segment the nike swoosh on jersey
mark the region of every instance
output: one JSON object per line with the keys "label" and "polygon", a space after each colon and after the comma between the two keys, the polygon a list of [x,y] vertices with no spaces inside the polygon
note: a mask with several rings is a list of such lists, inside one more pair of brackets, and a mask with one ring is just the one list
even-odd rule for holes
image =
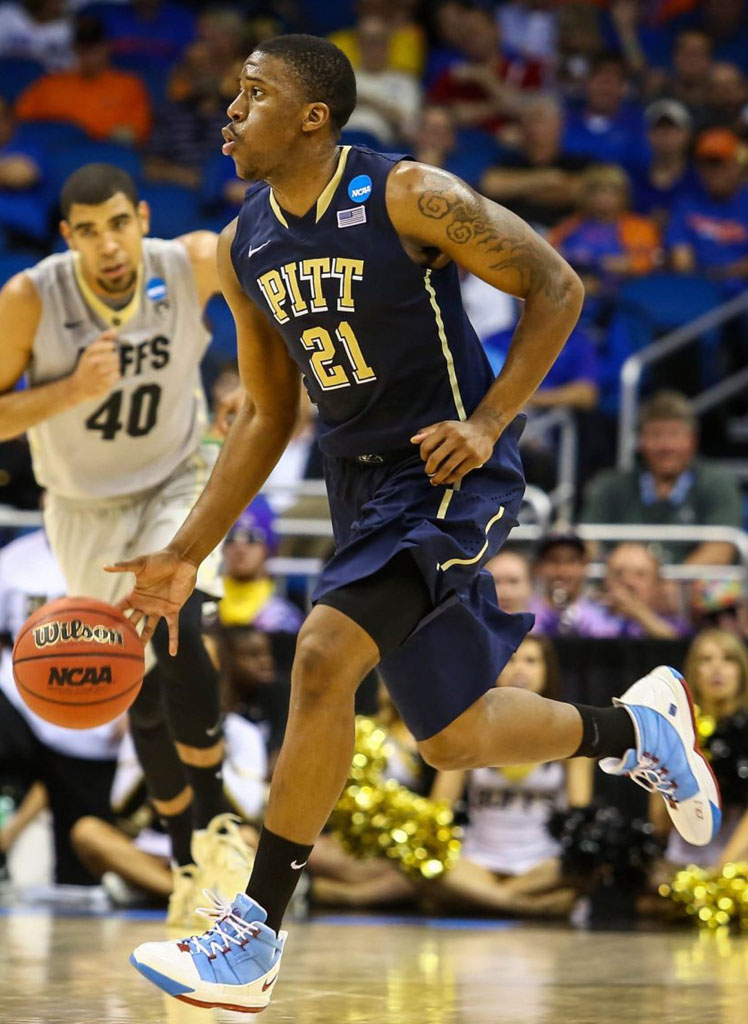
{"label": "nike swoosh on jersey", "polygon": [[247,258],[251,257],[262,249],[272,241],[268,240],[256,247],[250,246],[247,253]]}

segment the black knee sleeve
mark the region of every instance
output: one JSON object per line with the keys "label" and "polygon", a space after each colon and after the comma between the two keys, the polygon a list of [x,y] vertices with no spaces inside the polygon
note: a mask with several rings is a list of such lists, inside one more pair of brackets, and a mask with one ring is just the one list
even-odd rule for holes
{"label": "black knee sleeve", "polygon": [[164,686],[160,669],[156,667],[145,676],[142,687],[129,713],[130,728],[137,755],[144,773],[149,794],[154,799],[162,801],[171,800],[182,792],[187,784],[187,777],[174,745],[174,740],[168,727],[163,697]]}
{"label": "black knee sleeve", "polygon": [[182,608],[179,619],[179,649],[173,658],[168,654],[168,632],[162,619],[157,628],[152,641],[163,680],[167,717],[175,740],[187,746],[204,749],[212,746],[221,738],[219,680],[218,673],[205,647],[202,637],[202,605],[207,596],[196,590]]}

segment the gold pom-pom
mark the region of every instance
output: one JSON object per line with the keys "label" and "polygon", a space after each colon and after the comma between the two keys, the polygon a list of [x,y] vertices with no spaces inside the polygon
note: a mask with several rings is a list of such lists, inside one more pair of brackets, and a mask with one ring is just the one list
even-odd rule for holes
{"label": "gold pom-pom", "polygon": [[707,760],[711,760],[711,754],[708,747],[708,742],[715,730],[717,725],[715,718],[711,715],[701,713],[699,706],[695,704],[694,709],[696,721],[696,736],[699,747]]}
{"label": "gold pom-pom", "polygon": [[345,849],[359,859],[384,856],[396,861],[399,867],[416,880],[430,880],[440,877],[454,865],[460,853],[460,829],[454,825],[452,811],[446,802],[435,802],[411,792],[395,781],[382,779],[388,760],[388,737],[386,731],[371,719],[360,717],[356,721],[356,739],[349,780],[330,818],[330,827]]}
{"label": "gold pom-pom", "polygon": [[672,902],[679,916],[691,917],[700,927],[715,929],[730,926],[737,926],[748,931],[748,862],[727,863],[721,872],[691,865],[677,873],[670,883],[659,886],[659,894]]}

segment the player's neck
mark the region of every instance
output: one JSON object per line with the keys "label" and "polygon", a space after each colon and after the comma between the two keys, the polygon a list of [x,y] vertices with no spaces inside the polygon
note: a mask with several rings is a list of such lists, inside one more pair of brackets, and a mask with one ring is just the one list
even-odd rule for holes
{"label": "player's neck", "polygon": [[279,204],[285,210],[295,216],[302,217],[313,207],[335,173],[341,151],[337,146],[310,154],[306,160],[289,161],[290,166],[267,178]]}

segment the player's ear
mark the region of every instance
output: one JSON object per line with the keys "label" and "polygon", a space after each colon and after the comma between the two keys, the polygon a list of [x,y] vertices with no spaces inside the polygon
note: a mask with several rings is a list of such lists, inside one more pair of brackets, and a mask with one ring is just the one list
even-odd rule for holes
{"label": "player's ear", "polygon": [[150,230],[150,208],[148,203],[143,200],[139,200],[137,207],[137,214],[140,222],[143,235],[148,235]]}
{"label": "player's ear", "polygon": [[70,249],[74,249],[75,247],[72,240],[72,234],[70,226],[67,220],[62,219],[59,224],[59,230],[62,237],[66,242]]}
{"label": "player's ear", "polygon": [[317,131],[325,125],[329,123],[330,119],[329,107],[323,103],[314,103],[307,106],[302,123],[302,131],[309,132]]}

